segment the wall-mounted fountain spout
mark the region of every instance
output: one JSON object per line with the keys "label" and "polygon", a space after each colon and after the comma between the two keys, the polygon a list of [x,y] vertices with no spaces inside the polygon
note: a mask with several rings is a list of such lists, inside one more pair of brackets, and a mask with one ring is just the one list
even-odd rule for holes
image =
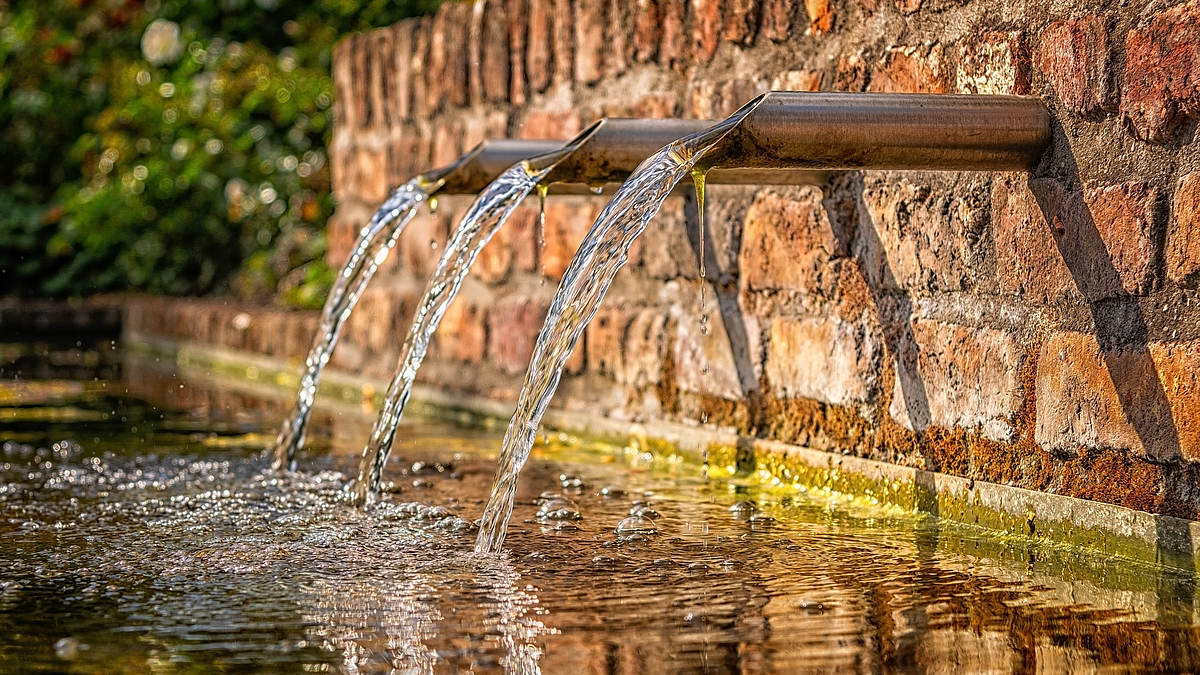
{"label": "wall-mounted fountain spout", "polygon": [[[713,167],[706,179],[709,184],[824,184],[829,170],[854,169],[1019,171],[1033,168],[1050,142],[1050,114],[1040,100],[1017,96],[769,92],[739,127],[706,157],[703,164]],[[583,192],[582,186],[622,183],[642,161],[672,141],[710,128],[716,120],[642,119],[605,119],[592,137],[546,177],[557,192]],[[446,175],[442,193],[478,193],[515,162],[562,147],[559,141],[505,139],[486,141],[469,153]]]}

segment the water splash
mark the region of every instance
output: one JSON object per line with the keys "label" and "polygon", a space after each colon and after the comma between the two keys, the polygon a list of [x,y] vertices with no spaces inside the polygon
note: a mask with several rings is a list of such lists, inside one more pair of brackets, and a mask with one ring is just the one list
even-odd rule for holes
{"label": "water splash", "polygon": [[398,366],[367,445],[363,451],[358,478],[353,488],[358,502],[372,502],[381,485],[382,474],[398,425],[411,392],[414,379],[427,353],[429,342],[478,255],[523,199],[537,186],[543,201],[545,192],[539,184],[542,179],[593,134],[598,127],[597,122],[560,150],[520,162],[507,170],[482,192],[464,216],[446,247],[428,284],[402,348]]}
{"label": "water splash", "polygon": [[700,158],[717,144],[753,110],[761,99],[756,99],[722,122],[704,131],[673,142],[643,162],[618,191],[597,219],[572,260],[557,291],[537,343],[514,414],[504,440],[498,471],[481,523],[475,550],[481,553],[493,553],[502,549],[519,474],[530,453],[540,421],[559,382],[563,367],[581,333],[596,312],[616,273],[626,260],[629,248],[677,183],[691,172]]}
{"label": "water splash", "polygon": [[294,469],[295,454],[304,445],[306,429],[323,369],[329,361],[342,329],[367,285],[421,205],[443,184],[444,171],[414,177],[395,191],[383,204],[362,229],[346,263],[336,279],[322,311],[319,325],[305,363],[305,369],[292,413],[284,422],[275,446],[273,464],[276,469]]}

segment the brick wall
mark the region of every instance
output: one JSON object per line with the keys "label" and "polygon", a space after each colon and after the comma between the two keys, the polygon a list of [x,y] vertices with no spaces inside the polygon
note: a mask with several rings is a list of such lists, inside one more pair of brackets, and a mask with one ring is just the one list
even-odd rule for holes
{"label": "brick wall", "polygon": [[[331,225],[331,261],[341,262],[355,233],[389,188],[492,137],[565,138],[600,116],[720,118],[766,89],[1033,94],[1054,111],[1054,145],[1034,174],[856,172],[839,175],[827,189],[711,187],[706,216],[707,289],[699,291],[695,200],[673,197],[645,233],[570,362],[556,404],[628,419],[661,418],[728,427],[750,434],[986,480],[1195,518],[1200,515],[1200,146],[1193,141],[1200,112],[1200,3],[1085,3],[907,0],[481,0],[446,3],[436,16],[346,38],[334,52],[337,116],[332,156],[339,209]],[[545,245],[539,241],[536,203],[525,205],[486,250],[442,326],[424,378],[442,387],[514,398],[557,281],[602,203],[599,198],[551,198],[546,205]],[[386,377],[424,281],[468,198],[458,196],[413,223],[358,309],[335,358],[336,366]]]}

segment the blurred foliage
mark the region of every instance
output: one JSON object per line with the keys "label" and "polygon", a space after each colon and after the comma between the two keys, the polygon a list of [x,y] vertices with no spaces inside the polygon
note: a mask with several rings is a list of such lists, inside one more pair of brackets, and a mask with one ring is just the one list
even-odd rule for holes
{"label": "blurred foliage", "polygon": [[0,0],[0,158],[0,277],[0,294],[71,296],[132,289],[168,294],[233,292],[244,298],[319,307],[334,273],[324,264],[324,224],[332,211],[326,150],[332,123],[332,87],[328,73],[332,44],[345,32],[372,28],[436,9],[437,0]]}

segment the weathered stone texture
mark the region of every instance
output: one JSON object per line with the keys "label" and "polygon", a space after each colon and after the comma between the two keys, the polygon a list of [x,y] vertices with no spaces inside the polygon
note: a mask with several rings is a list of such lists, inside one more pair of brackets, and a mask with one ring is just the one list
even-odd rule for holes
{"label": "weathered stone texture", "polygon": [[1180,181],[1174,196],[1166,249],[1166,275],[1169,280],[1176,283],[1183,281],[1200,269],[1200,173],[1194,172],[1185,175]]}
{"label": "weathered stone texture", "polygon": [[748,292],[771,291],[795,291],[814,296],[820,295],[829,287],[830,259],[839,252],[839,243],[821,203],[821,192],[814,188],[801,188],[795,198],[788,198],[774,191],[764,191],[756,198],[746,216],[739,265],[742,288]]}
{"label": "weathered stone texture", "polygon": [[1039,68],[1049,81],[1062,105],[1072,113],[1087,115],[1117,108],[1118,92],[1114,82],[1109,25],[1106,19],[1095,15],[1053,23],[1044,30],[1039,41],[1037,59]]}
{"label": "weathered stone texture", "polygon": [[526,371],[536,343],[537,337],[549,309],[549,302],[522,296],[507,296],[497,301],[488,312],[488,357],[491,362],[505,372],[513,375],[522,374]]}
{"label": "weathered stone texture", "polygon": [[960,44],[957,68],[957,89],[959,93],[980,94],[1023,95],[1030,92],[1030,56],[1022,34],[1018,32],[988,33]]}
{"label": "weathered stone texture", "polygon": [[584,198],[564,198],[547,201],[545,219],[545,244],[541,252],[542,271],[546,276],[559,281],[602,207],[597,201]]}
{"label": "weathered stone texture", "polygon": [[872,92],[891,93],[945,93],[950,91],[951,68],[945,56],[945,50],[941,44],[934,44],[906,47],[897,47],[888,49],[880,63],[872,70],[867,90]]}
{"label": "weathered stone texture", "polygon": [[1120,109],[1123,118],[1141,138],[1153,142],[1161,142],[1170,138],[1184,120],[1195,115],[1200,108],[1200,2],[1193,0],[1153,15],[1145,25],[1130,31],[1125,41],[1126,63],[1123,94]]}
{"label": "weathered stone texture", "polygon": [[807,398],[835,405],[852,405],[871,401],[878,393],[880,368],[884,354],[881,336],[863,323],[844,321],[836,317],[820,318],[780,318],[772,319],[765,371],[774,393],[778,398]]}

